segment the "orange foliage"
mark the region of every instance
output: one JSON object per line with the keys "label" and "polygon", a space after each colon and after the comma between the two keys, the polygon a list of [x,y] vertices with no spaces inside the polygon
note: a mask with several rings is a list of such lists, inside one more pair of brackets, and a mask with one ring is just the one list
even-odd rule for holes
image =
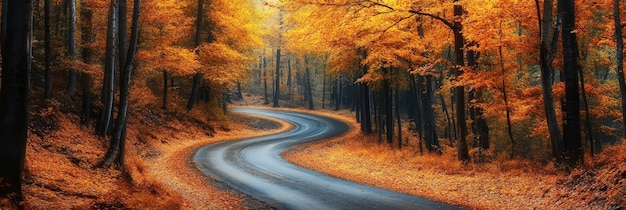
{"label": "orange foliage", "polygon": [[[67,100],[63,103],[49,99],[47,107],[35,107],[30,127],[25,170],[25,182],[24,187],[25,203],[26,209],[105,209],[118,208],[141,209],[206,209],[247,208],[243,198],[231,192],[224,191],[210,185],[210,181],[190,164],[189,160],[196,148],[213,142],[222,141],[257,135],[264,135],[289,129],[289,125],[259,128],[246,126],[248,124],[268,124],[268,119],[242,117],[237,115],[218,121],[208,121],[191,116],[207,116],[207,112],[187,115],[180,111],[163,112],[149,104],[141,104],[132,110],[128,125],[125,172],[111,168],[95,168],[104,155],[108,143],[89,132],[94,129],[80,125],[78,115],[63,113],[71,108]],[[134,101],[151,100],[136,95],[130,99]],[[221,128],[215,132],[212,128]]]}
{"label": "orange foliage", "polygon": [[626,173],[625,149],[626,143],[608,149],[607,153],[596,160],[590,160],[590,166],[577,170],[569,175],[549,164],[544,166],[521,159],[492,162],[490,163],[465,165],[457,161],[455,150],[444,146],[444,152],[441,156],[430,154],[419,155],[412,149],[397,150],[384,145],[377,145],[375,138],[361,135],[358,131],[353,131],[343,137],[296,146],[283,154],[284,158],[301,166],[347,180],[379,187],[471,208],[484,209],[534,209],[538,208],[557,209],[606,209],[614,205],[624,205],[626,201],[626,183],[623,177]]}

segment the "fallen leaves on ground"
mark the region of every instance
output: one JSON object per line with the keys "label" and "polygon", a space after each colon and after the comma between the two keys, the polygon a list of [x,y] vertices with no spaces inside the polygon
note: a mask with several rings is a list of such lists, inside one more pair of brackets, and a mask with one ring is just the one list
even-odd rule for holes
{"label": "fallen leaves on ground", "polygon": [[[93,136],[93,127],[80,125],[80,120],[78,116],[55,109],[45,111],[45,116],[41,115],[32,118],[25,165],[24,204],[27,209],[224,209],[247,209],[245,198],[229,190],[217,188],[191,164],[191,157],[196,148],[214,142],[230,140],[251,136],[265,135],[290,129],[287,124],[266,119],[246,117],[234,114],[230,118],[219,121],[209,121],[189,116],[202,116],[207,113],[197,113],[185,114],[181,111],[164,111],[146,106],[131,111],[127,129],[126,174],[115,168],[96,168],[108,148],[108,139]],[[258,125],[252,127],[247,124]]]}
{"label": "fallen leaves on ground", "polygon": [[[297,146],[284,153],[283,157],[295,164],[347,180],[423,197],[446,203],[477,209],[607,209],[613,206],[626,206],[626,143],[612,147],[581,168],[569,173],[550,165],[543,165],[519,159],[498,161],[480,164],[464,164],[456,160],[456,152],[453,148],[445,147],[443,155],[427,154],[420,155],[418,149],[412,148],[399,150],[385,145],[379,145],[374,137],[361,135],[357,128],[342,137]],[[358,125],[351,123],[354,128]]]}

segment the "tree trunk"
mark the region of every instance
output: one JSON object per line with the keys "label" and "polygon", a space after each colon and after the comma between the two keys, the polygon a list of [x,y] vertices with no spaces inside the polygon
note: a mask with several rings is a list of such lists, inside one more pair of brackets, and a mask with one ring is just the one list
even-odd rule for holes
{"label": "tree trunk", "polygon": [[306,85],[307,87],[305,88],[307,93],[308,99],[308,106],[309,110],[313,110],[314,108],[313,97],[312,92],[312,88],[311,79],[310,70],[308,66],[308,59],[305,55],[305,62],[306,80]]}
{"label": "tree trunk", "polygon": [[623,123],[623,133],[622,138],[626,138],[626,83],[624,77],[624,47],[623,36],[622,32],[623,26],[621,22],[620,12],[620,0],[614,0],[613,3],[614,8],[613,9],[614,17],[615,31],[614,36],[616,44],[616,65],[617,77],[618,77],[621,96],[622,119]]}
{"label": "tree trunk", "polygon": [[[486,121],[483,114],[484,110],[480,107],[475,106],[472,101],[476,101],[480,102],[482,99],[482,88],[478,88],[471,91],[470,94],[471,99],[469,100],[471,104],[470,113],[471,118],[472,116],[472,130],[475,135],[475,141],[477,144],[477,146],[483,149],[489,149],[489,129]],[[478,71],[477,61],[479,57],[479,53],[473,50],[468,50],[467,53],[468,66],[474,71]],[[475,46],[476,44],[472,42],[470,45]]]}
{"label": "tree trunk", "polygon": [[581,143],[580,116],[580,103],[579,84],[578,71],[579,61],[578,59],[579,53],[575,29],[575,17],[574,0],[558,0],[558,11],[562,21],[562,41],[564,68],[563,71],[565,79],[565,112],[566,116],[563,128],[564,137],[563,140],[565,161],[571,168],[581,163],[583,159],[583,151]]}
{"label": "tree trunk", "polygon": [[[372,134],[372,122],[371,117],[370,98],[370,94],[369,87],[364,83],[360,83],[359,85],[361,88],[361,102],[360,100],[361,106],[361,115],[360,113],[361,121],[361,131],[365,134]],[[363,75],[367,74],[368,70],[368,66],[362,66],[363,70],[362,73]]]}
{"label": "tree trunk", "polygon": [[91,75],[88,73],[82,73],[81,76],[82,98],[81,115],[81,123],[84,125],[90,124],[89,123],[91,119],[91,86],[92,84],[91,79]]}
{"label": "tree trunk", "polygon": [[585,114],[585,118],[586,136],[588,140],[590,148],[590,153],[593,158],[595,151],[596,153],[594,146],[595,146],[592,129],[591,124],[592,124],[592,120],[590,115],[590,111],[587,96],[586,89],[585,85],[584,74],[581,66],[578,66],[578,71],[580,79],[581,90],[583,102],[584,104]]}
{"label": "tree trunk", "polygon": [[322,109],[325,109],[325,104],[326,100],[325,102],[326,92],[326,65],[324,65],[323,73],[322,77],[323,76],[322,94]]}
{"label": "tree trunk", "polygon": [[45,83],[44,98],[48,100],[51,96],[52,82],[50,65],[51,61],[51,43],[50,20],[50,12],[51,0],[44,0],[44,33],[45,39],[44,43],[45,47],[45,56],[44,60],[45,76]]}
{"label": "tree trunk", "polygon": [[[118,59],[118,63],[119,67],[118,68],[120,73],[123,74],[126,67],[127,45],[126,41],[127,37],[127,5],[126,0],[117,0],[118,2]],[[121,78],[120,81],[121,83]]]}
{"label": "tree trunk", "polygon": [[109,11],[107,35],[107,43],[105,59],[105,67],[103,89],[101,94],[103,106],[100,112],[100,115],[96,133],[100,136],[105,136],[108,132],[110,127],[114,97],[114,84],[115,74],[117,30],[117,5],[114,0],[112,0],[110,6]]}
{"label": "tree trunk", "polygon": [[[81,120],[84,125],[86,125],[90,122],[91,118],[91,107],[92,99],[91,95],[92,77],[90,72],[82,72],[81,75],[82,99],[82,118]],[[81,39],[83,43],[90,43],[94,42],[95,37],[92,30],[92,21],[93,13],[90,7],[86,5],[85,1],[83,0],[81,2],[81,23],[82,21],[81,30]],[[89,47],[84,47],[82,51],[82,56],[85,64],[92,64],[93,60],[93,53]]]}
{"label": "tree trunk", "polygon": [[281,54],[281,50],[279,47],[276,52],[276,64],[275,79],[274,86],[275,88],[273,96],[273,107],[279,107],[280,87],[280,62]]}
{"label": "tree trunk", "polygon": [[[552,26],[553,0],[545,0],[543,7],[543,15],[541,15],[539,1],[535,0],[538,16],[538,18],[543,16],[543,20],[539,18],[540,34],[541,41],[540,46],[540,56],[541,78],[544,106],[544,111],[546,115],[546,120],[552,147],[553,156],[558,162],[562,162],[562,140],[557,121],[552,90],[552,86],[554,80],[552,72],[551,56],[551,52],[548,45],[551,42],[550,37],[550,30]],[[552,42],[556,41],[559,37],[554,35]]]}
{"label": "tree trunk", "polygon": [[[196,21],[195,40],[194,44],[196,48],[200,46],[201,42],[201,38],[202,28],[204,13],[204,5],[203,0],[198,0],[197,11]],[[194,75],[193,79],[192,90],[186,107],[187,111],[191,111],[197,99],[198,95],[198,90],[201,77],[201,74],[202,73],[198,72]]]}
{"label": "tree trunk", "polygon": [[403,144],[402,141],[402,127],[400,115],[399,100],[399,87],[395,87],[394,96],[394,106],[396,118],[396,121],[398,129],[398,136],[397,141],[398,139],[398,148],[401,149],[402,149]]}
{"label": "tree trunk", "polygon": [[264,104],[269,104],[269,100],[267,88],[267,62],[265,57],[263,57],[263,75],[264,93]]}
{"label": "tree trunk", "polygon": [[239,81],[237,81],[237,100],[243,100],[242,87],[241,82]]}
{"label": "tree trunk", "polygon": [[76,79],[76,71],[74,62],[76,62],[76,11],[75,0],[68,0],[69,13],[69,17],[68,40],[68,53],[72,62],[71,67],[69,71],[68,88],[68,95],[73,97],[75,93]]}
{"label": "tree trunk", "polygon": [[[465,108],[465,86],[455,86],[456,102],[457,103],[456,110],[457,126],[458,132],[457,145],[458,159],[464,161],[469,161],[470,158],[468,148],[466,137],[467,137],[467,130]],[[462,75],[462,71],[458,68],[464,65],[464,60],[463,55],[465,45],[464,38],[462,32],[462,26],[461,22],[463,13],[462,5],[459,4],[454,4],[454,12],[455,20],[453,24],[453,28],[455,46],[454,57],[454,63],[457,67],[453,68],[453,73],[457,78]],[[455,3],[460,0],[453,0]]]}
{"label": "tree trunk", "polygon": [[23,200],[21,184],[24,161],[26,150],[29,108],[29,93],[32,49],[32,0],[12,1],[7,5],[7,1],[3,1],[2,26],[2,67],[1,71],[2,79],[0,91],[0,159],[0,187],[0,198],[9,198],[15,208],[23,208],[21,201]]}
{"label": "tree trunk", "polygon": [[422,113],[424,121],[424,138],[426,146],[429,152],[433,152],[440,153],[440,146],[438,138],[436,131],[436,124],[434,112],[433,107],[433,100],[432,100],[434,92],[432,88],[432,75],[425,75],[425,83],[421,84],[425,91],[421,94],[422,96],[421,100],[422,108]]}
{"label": "tree trunk", "polygon": [[188,112],[192,110],[194,105],[198,100],[199,85],[201,77],[201,75],[200,73],[196,73],[193,78],[192,89],[186,108]]}
{"label": "tree trunk", "polygon": [[499,46],[500,68],[501,66],[502,76],[502,87],[503,99],[505,104],[506,110],[507,127],[507,131],[511,144],[511,150],[510,159],[513,159],[515,155],[516,145],[515,139],[514,139],[512,130],[511,115],[511,110],[509,106],[508,100],[508,96],[506,86],[505,72],[504,61],[502,50],[502,46]]}
{"label": "tree trunk", "polygon": [[163,70],[163,93],[162,108],[165,110],[167,110],[167,106],[168,100],[167,101],[168,89],[168,75],[166,70]]}
{"label": "tree trunk", "polygon": [[336,97],[334,101],[335,101],[335,111],[336,111],[340,110],[342,101],[342,76],[340,75],[337,80],[336,82],[337,82],[336,86],[337,86],[335,97]]}
{"label": "tree trunk", "polygon": [[389,146],[393,146],[394,129],[393,114],[393,107],[392,93],[390,81],[390,69],[383,69],[384,73],[385,77],[386,77],[383,82],[384,111],[385,115],[386,137],[387,142]]}
{"label": "tree trunk", "polygon": [[131,31],[131,42],[128,51],[124,67],[120,75],[120,98],[117,117],[110,146],[102,164],[103,166],[108,167],[116,160],[119,166],[124,166],[124,153],[123,149],[125,146],[125,141],[126,125],[127,121],[130,89],[132,72],[134,59],[137,47],[138,37],[138,24],[140,12],[140,0],[134,0],[133,17]]}

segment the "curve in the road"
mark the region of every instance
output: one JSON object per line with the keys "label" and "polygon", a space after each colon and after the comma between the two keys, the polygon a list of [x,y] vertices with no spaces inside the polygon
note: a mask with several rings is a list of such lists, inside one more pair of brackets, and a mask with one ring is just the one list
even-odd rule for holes
{"label": "curve in the road", "polygon": [[345,123],[329,118],[303,113],[285,111],[250,109],[232,109],[236,112],[277,118],[292,123],[295,128],[287,132],[274,135],[219,143],[206,146],[198,150],[193,158],[197,168],[207,175],[274,208],[281,209],[459,209],[459,207],[452,206],[422,198],[333,178],[320,173],[298,167],[282,159],[280,155],[284,150],[294,145],[335,136],[346,132],[350,129]]}

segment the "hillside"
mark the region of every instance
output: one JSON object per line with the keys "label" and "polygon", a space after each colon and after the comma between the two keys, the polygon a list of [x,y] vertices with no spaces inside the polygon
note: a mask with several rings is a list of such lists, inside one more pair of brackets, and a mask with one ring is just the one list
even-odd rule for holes
{"label": "hillside", "polygon": [[190,156],[197,147],[214,142],[229,140],[245,136],[264,135],[279,131],[283,126],[279,123],[265,119],[247,117],[231,114],[208,120],[208,114],[197,111],[186,113],[180,110],[166,111],[148,104],[140,104],[130,110],[127,138],[126,172],[121,171],[119,167],[105,168],[96,167],[106,151],[108,140],[93,135],[93,127],[81,125],[79,117],[72,111],[77,109],[70,100],[57,99],[33,104],[25,169],[24,186],[25,204],[26,209],[214,209],[240,209],[255,204],[246,203],[247,199],[225,189],[219,189],[211,184],[211,180],[198,173],[190,163]]}

